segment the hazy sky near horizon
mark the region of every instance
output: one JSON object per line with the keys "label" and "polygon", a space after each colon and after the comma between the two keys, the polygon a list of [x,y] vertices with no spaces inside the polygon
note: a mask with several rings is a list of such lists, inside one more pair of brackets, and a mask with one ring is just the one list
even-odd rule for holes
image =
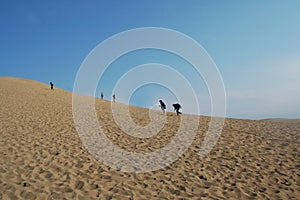
{"label": "hazy sky near horizon", "polygon": [[[135,28],[146,27],[160,27],[172,29],[184,33],[195,40],[203,46],[216,64],[223,79],[227,97],[227,116],[232,117],[256,119],[276,117],[293,118],[300,118],[300,1],[281,1],[275,0],[257,1],[200,1],[192,0],[186,1],[170,0],[160,1],[156,0],[150,1],[143,0],[135,1],[102,1],[77,1],[11,1],[0,1],[0,25],[1,29],[0,46],[0,76],[10,76],[27,78],[47,83],[53,81],[57,87],[72,90],[77,71],[83,61],[93,48],[106,39],[120,32]],[[126,70],[141,64],[152,62],[167,64],[187,75],[194,73],[189,68],[188,64],[174,56],[156,51],[146,50],[142,52],[133,52],[117,60],[110,69],[99,85],[99,91],[104,91],[105,98],[110,99],[113,86]],[[150,108],[159,98],[163,98],[169,103],[176,102],[176,97],[166,88],[155,85],[147,85],[135,91],[129,103]],[[202,103],[202,114],[210,114],[209,97],[204,81],[191,79],[198,89],[197,94]],[[121,100],[123,96],[117,95],[117,99]],[[173,79],[166,74],[165,78]]]}

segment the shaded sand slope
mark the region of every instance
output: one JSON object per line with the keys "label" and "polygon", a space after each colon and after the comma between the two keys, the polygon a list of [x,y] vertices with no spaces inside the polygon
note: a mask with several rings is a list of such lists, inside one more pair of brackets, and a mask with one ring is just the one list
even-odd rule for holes
{"label": "shaded sand slope", "polygon": [[[58,89],[50,91],[49,86],[38,82],[12,78],[0,78],[0,171],[0,199],[148,199],[300,199],[300,123],[285,123],[261,120],[262,121],[231,119],[227,119],[221,136],[217,144],[205,159],[200,159],[197,155],[210,119],[206,117],[195,117],[200,125],[195,140],[186,153],[169,167],[153,172],[139,174],[129,173],[114,170],[106,166],[92,157],[82,144],[75,129],[72,114],[72,93]],[[105,126],[105,133],[114,143],[127,150],[139,152],[148,152],[160,148],[168,143],[178,128],[179,118],[172,113],[168,113],[166,124],[158,135],[147,139],[140,139],[131,137],[122,132],[114,122],[110,109],[110,102],[97,100],[96,105],[98,113],[99,122]],[[149,123],[148,110],[131,106],[130,111],[135,122],[142,125]]]}

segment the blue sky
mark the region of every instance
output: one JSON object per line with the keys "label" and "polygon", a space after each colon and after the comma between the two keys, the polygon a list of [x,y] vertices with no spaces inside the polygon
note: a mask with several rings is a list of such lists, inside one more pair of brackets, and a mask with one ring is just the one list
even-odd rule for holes
{"label": "blue sky", "polygon": [[[129,29],[141,27],[161,27],[173,29],[181,32],[191,37],[204,47],[217,65],[222,76],[226,90],[227,98],[227,116],[232,117],[256,119],[273,117],[300,118],[300,5],[300,1],[278,1],[274,0],[264,1],[180,1],[173,0],[159,1],[120,1],[17,1],[0,1],[0,25],[1,29],[0,46],[0,76],[13,76],[36,80],[46,83],[53,81],[57,87],[72,90],[76,74],[82,62],[92,49],[110,36]],[[177,69],[184,65],[184,61],[166,53],[148,50],[141,52],[133,52],[117,60],[99,85],[99,91],[104,91],[106,98],[110,98],[112,89],[118,78],[127,70],[139,64],[150,62],[164,63],[172,66]],[[148,86],[136,90],[129,103],[133,104],[148,107],[161,96],[171,102],[176,101],[174,95],[168,90],[156,85]],[[199,85],[199,95],[203,103],[203,114],[209,114],[209,98],[205,84],[202,80],[195,80],[194,84]],[[181,70],[182,73],[192,73],[192,70]],[[122,99],[118,94],[117,98]]]}

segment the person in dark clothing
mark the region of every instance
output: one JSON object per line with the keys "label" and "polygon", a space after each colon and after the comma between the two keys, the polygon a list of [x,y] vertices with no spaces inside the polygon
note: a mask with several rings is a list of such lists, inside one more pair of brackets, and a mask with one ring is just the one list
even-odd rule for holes
{"label": "person in dark clothing", "polygon": [[177,103],[175,104],[173,104],[174,110],[175,112],[176,110],[177,115],[182,114],[179,110],[180,108],[181,110],[181,105]]}
{"label": "person in dark clothing", "polygon": [[116,100],[116,95],[114,93],[112,97],[113,97],[113,102],[117,101]]}
{"label": "person in dark clothing", "polygon": [[166,108],[166,107],[165,103],[161,100],[159,100],[160,106],[163,112],[165,112]]}
{"label": "person in dark clothing", "polygon": [[103,101],[104,94],[103,96],[103,92],[101,92],[101,98]]}
{"label": "person in dark clothing", "polygon": [[50,83],[50,87],[52,91],[54,89],[54,85],[51,81]]}

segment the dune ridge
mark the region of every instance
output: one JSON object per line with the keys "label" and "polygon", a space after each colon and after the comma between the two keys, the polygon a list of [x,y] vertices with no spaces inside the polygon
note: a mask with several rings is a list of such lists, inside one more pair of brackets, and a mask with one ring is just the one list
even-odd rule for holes
{"label": "dune ridge", "polygon": [[[197,134],[191,146],[181,157],[169,166],[156,171],[145,173],[127,173],[110,168],[94,158],[82,144],[75,127],[72,114],[72,93],[56,88],[51,92],[49,85],[29,80],[6,77],[0,77],[0,100],[1,104],[0,121],[0,199],[300,199],[300,122],[284,123],[279,120],[254,120],[226,119],[222,134],[213,150],[202,160],[197,154],[211,118],[202,116],[193,116],[199,123]],[[179,120],[175,113],[168,113],[166,124],[158,135],[144,139],[129,136],[121,130],[114,122],[110,108],[111,101],[96,99],[96,107],[99,123],[103,124],[105,134],[115,144],[128,151],[143,152],[150,152],[160,148],[167,144],[177,131]],[[134,122],[141,125],[149,124],[148,109],[131,106],[130,109]]]}

